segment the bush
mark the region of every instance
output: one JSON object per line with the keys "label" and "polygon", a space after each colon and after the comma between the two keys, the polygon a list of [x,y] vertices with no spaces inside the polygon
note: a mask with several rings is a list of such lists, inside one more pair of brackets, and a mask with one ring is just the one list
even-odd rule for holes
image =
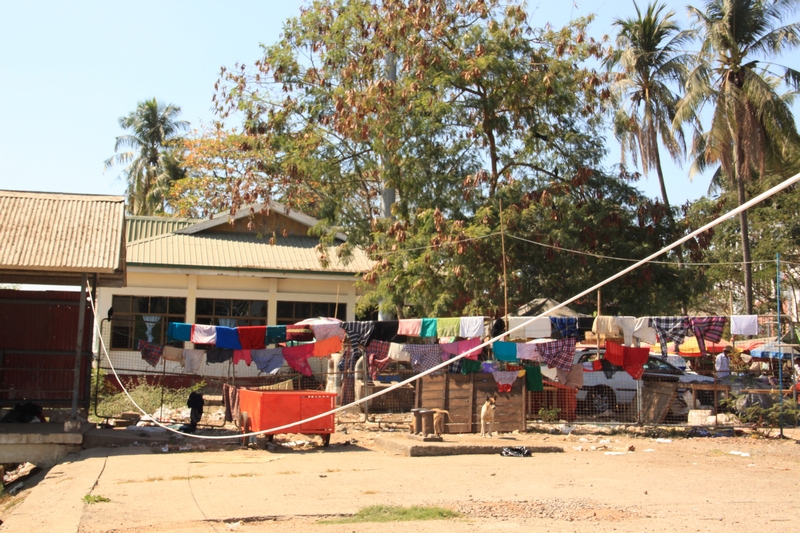
{"label": "bush", "polygon": [[149,384],[144,376],[137,376],[125,380],[124,385],[130,395],[130,399],[123,391],[117,393],[98,395],[96,410],[97,415],[103,418],[113,418],[126,411],[139,411],[131,401],[131,397],[146,414],[154,414],[162,405],[174,409],[185,408],[190,393],[201,390],[206,386],[205,381],[201,381],[189,387],[173,389],[166,388],[159,384]]}

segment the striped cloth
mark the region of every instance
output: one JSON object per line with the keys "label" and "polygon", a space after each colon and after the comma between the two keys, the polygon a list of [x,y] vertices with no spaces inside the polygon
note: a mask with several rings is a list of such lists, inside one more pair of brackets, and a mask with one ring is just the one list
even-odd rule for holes
{"label": "striped cloth", "polygon": [[723,330],[727,322],[727,317],[716,316],[714,317],[693,317],[689,318],[689,324],[697,340],[701,355],[706,355],[705,339],[712,342],[719,342],[722,338]]}
{"label": "striped cloth", "polygon": [[373,321],[351,321],[349,322],[344,322],[340,325],[346,333],[352,347],[355,349],[360,346],[366,346],[370,342],[375,325]]}
{"label": "striped cloth", "polygon": [[673,316],[667,317],[663,316],[661,317],[650,317],[650,325],[656,332],[661,346],[662,356],[666,357],[668,351],[667,342],[672,341],[681,344],[684,340],[689,331],[689,319],[685,316]]}

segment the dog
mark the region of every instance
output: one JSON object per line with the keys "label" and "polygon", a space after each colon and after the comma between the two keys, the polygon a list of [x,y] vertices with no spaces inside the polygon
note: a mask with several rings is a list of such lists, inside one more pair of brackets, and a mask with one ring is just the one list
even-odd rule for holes
{"label": "dog", "polygon": [[438,436],[444,434],[446,429],[445,425],[446,421],[450,421],[450,416],[448,411],[443,409],[433,409],[434,413],[434,434]]}
{"label": "dog", "polygon": [[497,396],[488,396],[487,394],[486,400],[481,409],[480,417],[481,421],[481,436],[483,437],[487,436],[491,437],[492,429],[495,413]]}

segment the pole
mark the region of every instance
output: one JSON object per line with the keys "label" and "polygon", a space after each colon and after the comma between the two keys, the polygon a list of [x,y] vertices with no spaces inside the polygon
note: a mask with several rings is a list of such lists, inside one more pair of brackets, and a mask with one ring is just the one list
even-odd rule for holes
{"label": "pole", "polygon": [[[777,340],[778,346],[781,346],[782,341],[781,320],[781,307],[780,284],[780,253],[776,251],[776,295],[777,317]],[[783,371],[783,349],[778,347],[781,357],[779,367],[779,391],[780,402],[779,421],[780,435],[781,439],[784,438],[783,425]]]}
{"label": "pole", "polygon": [[[393,168],[393,163],[389,156],[389,161],[384,160],[383,163],[381,187],[381,217],[386,219],[392,218],[391,208],[396,199],[396,191],[394,187],[390,187],[388,183],[386,174]],[[394,91],[394,86],[397,79],[396,56],[393,52],[388,52],[385,59],[386,69],[386,78]],[[392,312],[388,312],[381,309],[382,305],[379,305],[379,320],[393,320],[396,315]]]}
{"label": "pole", "polygon": [[501,237],[502,257],[504,288],[504,308],[505,327],[507,331],[509,326],[508,311],[508,295],[507,284],[506,261],[506,257],[504,235],[504,230],[502,212],[502,198],[499,201],[500,229]]}
{"label": "pole", "polygon": [[80,383],[83,349],[83,337],[85,318],[87,287],[88,278],[86,273],[81,274],[81,287],[79,303],[78,327],[76,345],[76,357],[73,381],[73,389],[71,411],[70,420],[77,421],[78,400]]}

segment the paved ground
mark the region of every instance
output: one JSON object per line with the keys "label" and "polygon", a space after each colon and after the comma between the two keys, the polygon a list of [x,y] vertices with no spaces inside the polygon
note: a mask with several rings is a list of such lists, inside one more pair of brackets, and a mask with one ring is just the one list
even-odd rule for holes
{"label": "paved ground", "polygon": [[[279,448],[274,451],[230,447],[209,451],[162,451],[161,445],[89,449],[50,470],[36,485],[0,507],[1,532],[91,533],[108,532],[271,531],[362,532],[549,531],[703,531],[748,532],[760,529],[795,531],[800,517],[797,486],[800,469],[800,448],[795,440],[754,439],[748,436],[665,440],[617,435],[505,435],[490,444],[561,447],[565,451],[515,459],[498,455],[464,455],[411,458],[376,446],[375,437],[408,441],[401,433],[352,432],[335,434],[330,447]],[[321,524],[319,520],[349,514],[373,504],[439,505],[461,512],[463,517],[446,521],[385,524]],[[447,441],[463,446],[488,442],[474,436],[446,436]],[[108,498],[106,503],[85,504],[84,495]]]}

